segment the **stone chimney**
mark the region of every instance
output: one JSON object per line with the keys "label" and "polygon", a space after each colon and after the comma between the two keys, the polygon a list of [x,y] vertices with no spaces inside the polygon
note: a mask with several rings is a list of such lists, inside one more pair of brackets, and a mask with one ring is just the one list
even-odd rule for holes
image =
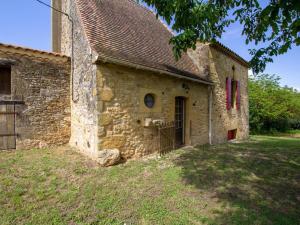
{"label": "stone chimney", "polygon": [[[61,53],[62,49],[61,50],[61,45],[62,27],[62,14],[52,9],[52,51],[54,52]],[[61,11],[62,11],[62,0],[52,0],[52,7]]]}

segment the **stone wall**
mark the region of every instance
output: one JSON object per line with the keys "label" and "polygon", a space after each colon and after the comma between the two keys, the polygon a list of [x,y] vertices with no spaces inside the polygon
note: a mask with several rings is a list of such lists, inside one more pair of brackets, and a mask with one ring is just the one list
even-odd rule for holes
{"label": "stone wall", "polygon": [[[227,141],[227,135],[229,130],[237,129],[237,136],[236,138],[240,140],[249,138],[249,116],[248,93],[248,70],[247,66],[237,60],[233,57],[218,49],[207,44],[197,43],[197,47],[195,51],[189,51],[189,55],[201,71],[209,71],[209,75],[208,77],[214,84],[213,88],[212,121],[212,143],[216,144],[219,143],[223,143]],[[240,82],[241,88],[241,98],[240,111],[235,108],[228,110],[226,108],[226,78],[229,77]]]}
{"label": "stone wall", "polygon": [[96,54],[90,47],[84,32],[78,13],[77,7],[74,3],[74,1],[67,0],[63,0],[62,8],[64,12],[70,14],[73,19],[74,30],[72,38],[71,22],[64,15],[62,18],[62,38],[61,36],[62,44],[62,53],[63,53],[71,57],[73,56],[73,81],[71,82],[73,91],[72,97],[72,112],[71,135],[70,144],[91,157],[95,157],[98,153],[98,141],[97,137],[98,127],[96,106],[97,108],[96,80],[97,66],[92,62],[96,59]]}
{"label": "stone wall", "polygon": [[[249,115],[248,92],[248,68],[222,52],[210,46],[209,52],[210,64],[210,72],[211,80],[215,83],[213,94],[213,112],[212,117],[213,143],[223,143],[227,141],[227,134],[228,130],[232,130],[237,129],[237,134],[236,138],[239,140],[247,139],[249,136]],[[235,107],[229,110],[226,109],[226,77],[229,77],[240,82],[240,87],[241,99],[240,108],[238,111]]]}
{"label": "stone wall", "polygon": [[[61,44],[62,53],[72,57],[74,65],[71,86],[73,91],[71,105],[72,119],[70,144],[76,147],[85,154],[97,159],[101,150],[116,148],[120,150],[123,158],[139,157],[157,151],[157,129],[144,127],[145,118],[160,119],[167,121],[174,121],[175,96],[185,96],[187,101],[185,139],[186,145],[205,144],[209,141],[209,125],[208,112],[209,86],[160,74],[132,69],[126,67],[103,63],[96,65],[97,54],[91,48],[87,39],[82,25],[77,7],[72,0],[62,0],[62,10],[73,17],[74,31],[72,36],[70,21],[64,16],[62,17]],[[196,51],[189,51],[190,56],[199,69],[200,73],[205,75],[215,83],[213,90],[212,126],[212,137],[213,143],[221,143],[227,141],[227,131],[231,129],[238,129],[238,139],[247,138],[249,133],[248,118],[247,73],[247,68],[223,53],[203,44],[198,44]],[[239,112],[234,110],[226,111],[225,78],[234,64],[236,69],[235,74],[229,73],[240,80],[242,85],[242,106]],[[157,105],[150,110],[144,107],[143,98],[146,93],[153,93],[156,97]],[[183,83],[189,87],[188,91],[183,88]]]}
{"label": "stone wall", "polygon": [[[99,140],[99,150],[112,149],[116,148],[119,149],[123,158],[131,158],[138,157],[158,151],[157,134],[157,128],[151,127],[145,127],[145,118],[157,119],[161,119],[166,122],[174,121],[175,115],[175,96],[182,96],[186,98],[186,116],[185,141],[187,145],[205,144],[208,143],[208,86],[203,84],[175,78],[167,75],[153,73],[110,64],[100,64],[98,67],[97,81],[98,87],[98,94],[99,130],[98,134]],[[145,106],[144,101],[144,97],[147,93],[151,93],[155,95],[155,103],[154,108],[150,109]],[[183,86],[188,87],[190,89],[183,88]]]}
{"label": "stone wall", "polygon": [[[61,53],[61,32],[62,26],[62,15],[60,12],[53,10],[52,9],[51,17],[52,21],[51,28],[52,46],[52,51],[55,52]],[[54,8],[60,11],[62,10],[62,0],[53,0],[51,1],[53,8]]]}
{"label": "stone wall", "polygon": [[[12,48],[11,49],[5,48],[5,52],[0,47],[0,60],[12,62],[11,69],[11,95],[0,96],[0,100],[18,100],[25,103],[16,107],[17,114],[16,117],[17,149],[39,148],[54,145],[59,145],[68,143],[70,136],[70,88],[69,84],[70,76],[70,67],[68,59],[54,56],[47,58],[44,53],[39,55],[33,51],[25,51],[22,54],[16,53],[16,49]],[[24,55],[25,53],[29,55]]]}

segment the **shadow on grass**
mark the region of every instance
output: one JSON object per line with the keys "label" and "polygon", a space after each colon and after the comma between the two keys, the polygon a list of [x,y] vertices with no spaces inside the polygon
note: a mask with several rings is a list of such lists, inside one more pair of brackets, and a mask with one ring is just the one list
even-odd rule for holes
{"label": "shadow on grass", "polygon": [[222,206],[214,212],[212,224],[276,224],[281,225],[291,224],[300,225],[300,140],[268,137],[256,137],[247,142],[239,144],[229,144],[217,146],[205,147],[200,147],[196,149],[187,150],[174,162],[182,168],[183,181],[200,189],[214,194]]}

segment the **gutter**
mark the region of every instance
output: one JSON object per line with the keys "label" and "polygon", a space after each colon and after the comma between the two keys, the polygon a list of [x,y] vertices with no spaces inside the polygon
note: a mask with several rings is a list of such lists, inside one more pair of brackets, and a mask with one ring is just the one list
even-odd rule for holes
{"label": "gutter", "polygon": [[195,82],[208,85],[214,85],[212,82],[206,81],[199,79],[189,77],[175,73],[174,73],[167,71],[146,66],[134,63],[129,62],[125,60],[122,60],[110,57],[98,56],[94,63],[100,62],[107,63],[117,64],[122,66],[126,66],[131,68],[149,71],[161,74],[163,74],[167,75],[181,79],[189,80]]}
{"label": "gutter", "polygon": [[209,94],[209,144],[212,145],[212,106],[213,100],[212,95],[213,97],[213,92],[212,87],[210,87],[208,88]]}

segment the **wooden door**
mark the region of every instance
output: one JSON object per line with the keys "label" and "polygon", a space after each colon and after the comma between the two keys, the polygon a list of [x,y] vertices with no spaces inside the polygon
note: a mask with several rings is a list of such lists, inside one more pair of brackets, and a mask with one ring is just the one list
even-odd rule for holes
{"label": "wooden door", "polygon": [[185,137],[184,139],[185,133],[185,98],[183,97],[176,97],[175,100],[175,142],[177,149],[185,144]]}
{"label": "wooden door", "polygon": [[15,105],[7,104],[0,104],[0,150],[7,150],[14,149],[16,148],[15,131]]}

